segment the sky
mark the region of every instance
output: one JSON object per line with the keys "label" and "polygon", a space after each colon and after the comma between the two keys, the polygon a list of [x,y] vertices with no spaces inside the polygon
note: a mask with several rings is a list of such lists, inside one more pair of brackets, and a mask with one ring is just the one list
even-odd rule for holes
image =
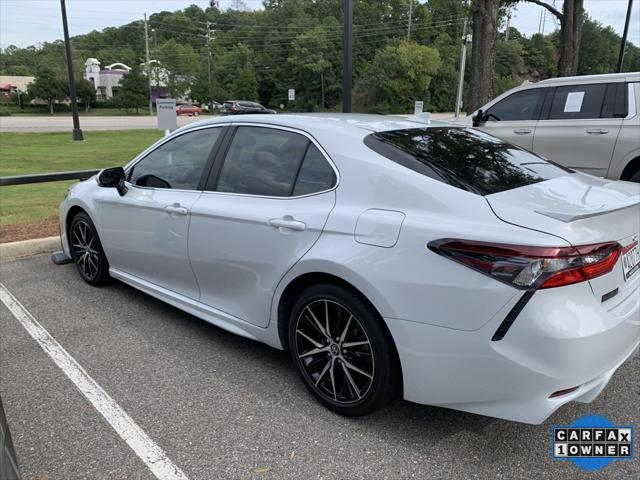
{"label": "sky", "polygon": [[[66,0],[69,27],[71,36],[105,28],[111,26],[119,26],[142,18],[145,13],[149,14],[165,10],[172,11],[182,9],[192,4],[197,5],[204,9],[208,6],[208,0]],[[62,38],[62,27],[60,17],[60,0],[0,0],[0,49],[12,45],[23,47]],[[628,0],[585,0],[585,9],[591,18],[611,27],[621,35],[623,31]],[[513,11],[511,24],[527,36],[538,32],[543,9],[537,5],[521,2]],[[640,0],[635,0],[633,4],[632,18],[629,30],[629,41],[640,47]],[[558,28],[557,19],[547,12],[544,24],[546,34]],[[243,0],[247,6],[254,9],[262,7],[262,0]],[[220,6],[223,10],[232,4],[232,0],[220,0]],[[562,0],[555,0],[555,4],[561,9]]]}

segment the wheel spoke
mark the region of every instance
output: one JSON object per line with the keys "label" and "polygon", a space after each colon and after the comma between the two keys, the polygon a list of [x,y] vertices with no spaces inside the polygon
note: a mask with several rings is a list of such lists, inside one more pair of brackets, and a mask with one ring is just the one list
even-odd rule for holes
{"label": "wheel spoke", "polygon": [[306,309],[308,311],[312,318],[315,324],[321,333],[327,338],[329,338],[328,334],[327,333],[324,329],[321,324],[317,318],[313,313],[309,306],[307,306]]}
{"label": "wheel spoke", "polygon": [[326,329],[326,333],[327,337],[331,338],[331,332],[329,322],[329,313],[328,304],[327,300],[324,301],[325,307],[325,317]]}
{"label": "wheel spoke", "polygon": [[344,365],[348,368],[370,379],[373,379],[372,375],[371,375],[359,368],[347,361],[348,360],[343,359]]}
{"label": "wheel spoke", "polygon": [[335,362],[332,358],[330,368],[330,372],[329,370],[332,385],[333,393],[334,400],[337,400],[337,394],[335,382],[334,369]]}
{"label": "wheel spoke", "polygon": [[299,354],[299,358],[303,358],[320,353],[329,351],[329,346],[319,348],[315,348],[311,350],[300,355]]}
{"label": "wheel spoke", "polygon": [[339,343],[344,346],[343,343],[347,334],[351,321],[353,317],[354,316],[350,315],[346,325],[343,331],[339,340]]}
{"label": "wheel spoke", "polygon": [[332,361],[333,360],[329,360],[325,365],[322,371],[317,379],[315,383],[315,386],[317,386],[323,377],[329,369],[331,365]]}
{"label": "wheel spoke", "polygon": [[365,340],[366,341],[358,341],[350,342],[346,342],[342,344],[342,348],[347,348],[364,345],[369,345],[369,342]]}
{"label": "wheel spoke", "polygon": [[344,361],[342,361],[341,364],[343,370],[347,379],[348,379],[349,383],[359,399],[363,397],[362,396],[360,392],[360,390],[356,384],[347,368]]}
{"label": "wheel spoke", "polygon": [[313,339],[305,333],[298,329],[297,328],[296,333],[297,333],[303,337],[311,343],[317,348],[323,347],[321,342],[318,342]]}

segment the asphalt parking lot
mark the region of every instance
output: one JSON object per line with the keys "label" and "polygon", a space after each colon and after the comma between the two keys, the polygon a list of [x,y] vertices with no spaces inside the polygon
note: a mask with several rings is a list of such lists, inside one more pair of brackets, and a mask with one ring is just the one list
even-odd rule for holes
{"label": "asphalt parking lot", "polygon": [[[350,419],[333,414],[315,402],[300,383],[287,354],[225,332],[120,283],[97,289],[83,283],[72,265],[55,267],[45,255],[0,264],[0,281],[33,316],[190,479],[304,479],[505,478],[584,478],[588,476],[568,462],[551,462],[551,424],[568,424],[585,413],[604,415],[617,424],[640,424],[640,355],[624,365],[613,378],[606,390],[591,404],[568,404],[540,426],[520,424],[400,401],[369,417]],[[0,390],[24,479],[154,479],[151,471],[78,390],[4,305],[0,303]],[[588,478],[640,479],[637,438],[635,460],[615,463]]]}

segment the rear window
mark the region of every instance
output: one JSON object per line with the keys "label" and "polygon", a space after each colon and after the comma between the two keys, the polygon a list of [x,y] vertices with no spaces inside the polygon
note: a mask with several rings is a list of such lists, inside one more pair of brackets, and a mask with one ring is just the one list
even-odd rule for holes
{"label": "rear window", "polygon": [[497,138],[475,129],[448,127],[431,127],[416,129],[407,129],[375,133],[366,137],[364,142],[369,148],[391,160],[419,173],[452,186],[481,195],[487,195],[520,187],[564,175],[571,171],[550,162],[534,154],[507,143]]}

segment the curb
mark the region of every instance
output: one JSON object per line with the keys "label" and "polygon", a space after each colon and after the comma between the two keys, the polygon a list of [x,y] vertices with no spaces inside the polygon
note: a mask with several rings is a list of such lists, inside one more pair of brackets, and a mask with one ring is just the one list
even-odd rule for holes
{"label": "curb", "polygon": [[12,259],[39,254],[52,252],[61,249],[61,240],[59,236],[53,236],[51,237],[41,238],[0,244],[0,260],[4,261]]}

